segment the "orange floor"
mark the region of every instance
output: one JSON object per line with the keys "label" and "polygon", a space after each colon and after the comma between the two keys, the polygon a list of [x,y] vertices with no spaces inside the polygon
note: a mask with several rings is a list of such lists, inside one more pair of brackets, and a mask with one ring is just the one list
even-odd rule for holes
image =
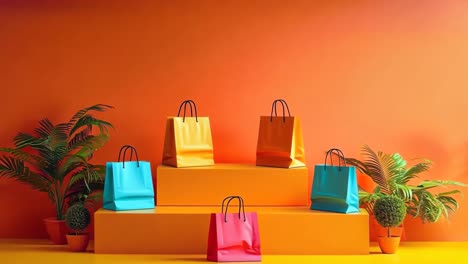
{"label": "orange floor", "polygon": [[[88,248],[88,252],[82,253],[77,253],[69,252],[66,246],[59,246],[51,245],[47,240],[0,240],[0,263],[5,264],[41,263],[56,264],[72,264],[129,263],[207,263],[204,255],[118,255],[94,254],[92,245]],[[393,255],[387,255],[381,254],[379,249],[374,243],[370,248],[370,255],[362,255],[350,256],[346,255],[336,256],[315,255],[303,256],[276,256],[264,255],[262,263],[308,263],[315,264],[319,263],[366,264],[420,263],[424,264],[439,263],[447,263],[464,264],[468,263],[468,242],[404,242],[400,247],[398,253]]]}

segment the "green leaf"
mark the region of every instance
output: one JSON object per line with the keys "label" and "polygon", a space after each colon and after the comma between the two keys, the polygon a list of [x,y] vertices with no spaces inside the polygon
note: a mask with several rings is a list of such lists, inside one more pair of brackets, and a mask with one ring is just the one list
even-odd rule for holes
{"label": "green leaf", "polygon": [[468,187],[468,184],[456,181],[452,181],[434,180],[425,180],[417,185],[417,188],[420,189],[428,189],[436,187],[447,186],[453,186]]}
{"label": "green leaf", "polygon": [[18,135],[13,140],[16,147],[16,148],[20,149],[26,147],[31,147],[36,148],[40,146],[42,146],[47,143],[48,139],[41,138],[37,138],[29,134],[25,133],[18,133]]}
{"label": "green leaf", "polygon": [[54,128],[54,126],[52,122],[48,119],[46,118],[39,121],[39,127],[35,128],[34,131],[40,138],[47,138],[51,135]]}
{"label": "green leaf", "polygon": [[424,161],[424,162],[416,164],[404,172],[402,176],[402,182],[405,183],[409,182],[412,179],[418,177],[418,173],[419,174],[428,170],[429,170],[432,164],[431,161],[427,160]]}
{"label": "green leaf", "polygon": [[80,148],[80,150],[74,154],[84,158],[89,157],[89,155],[102,147],[108,142],[109,138],[110,137],[106,134],[100,134],[95,136],[93,135],[87,136],[86,138],[82,138],[75,141],[73,144],[69,146],[69,152],[71,152],[78,148]]}
{"label": "green leaf", "polygon": [[30,163],[35,167],[41,167],[46,165],[44,164],[46,164],[42,158],[36,155],[26,152],[22,151],[21,149],[5,148],[0,148],[0,151],[12,154],[13,155],[17,158],[24,161],[25,162]]}
{"label": "green leaf", "polygon": [[388,168],[386,167],[391,160],[390,156],[381,153],[377,154],[368,146],[366,144],[363,148],[363,154],[366,158],[365,163],[368,174],[376,184],[378,184],[381,188],[382,192],[389,194],[391,191],[388,181],[391,175],[389,175]]}
{"label": "green leaf", "polygon": [[[113,108],[112,106],[103,104],[97,104],[90,107],[85,108],[75,113],[68,123],[72,124],[70,125],[75,125],[76,122],[82,118],[90,111],[104,112],[105,111]],[[72,134],[74,133],[70,133],[70,135]]]}
{"label": "green leaf", "polygon": [[438,196],[446,196],[454,194],[464,194],[459,190],[451,190],[453,191],[443,192],[436,195]]}
{"label": "green leaf", "polygon": [[0,157],[0,176],[1,176],[13,179],[17,181],[29,184],[32,188],[40,191],[47,192],[49,191],[51,182],[48,178],[40,174],[30,171],[29,167],[25,166],[23,161],[12,157]]}

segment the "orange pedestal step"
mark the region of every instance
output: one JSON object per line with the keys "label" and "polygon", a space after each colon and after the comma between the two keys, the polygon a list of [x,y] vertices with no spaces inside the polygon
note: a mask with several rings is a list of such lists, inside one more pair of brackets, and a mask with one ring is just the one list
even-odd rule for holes
{"label": "orange pedestal step", "polygon": [[[206,254],[209,223],[211,213],[220,211],[220,207],[176,206],[159,206],[153,210],[125,211],[118,212],[101,209],[95,213],[95,253],[128,254]],[[262,254],[284,255],[319,254],[369,254],[369,216],[364,210],[354,214],[341,214],[325,212],[312,211],[305,207],[246,207],[247,212],[257,212],[258,216]]]}
{"label": "orange pedestal step", "polygon": [[177,168],[161,165],[157,169],[157,205],[184,206],[188,205],[205,206],[218,206],[225,197],[231,195],[239,195],[243,197],[250,206],[300,206],[309,204],[309,197],[308,190],[310,184],[308,178],[308,171],[307,167],[289,169],[240,164],[217,164],[213,166],[185,168]]}

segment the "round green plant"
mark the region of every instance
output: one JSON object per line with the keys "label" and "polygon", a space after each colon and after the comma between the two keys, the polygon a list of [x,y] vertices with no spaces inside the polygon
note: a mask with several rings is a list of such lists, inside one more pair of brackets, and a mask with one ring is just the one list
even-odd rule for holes
{"label": "round green plant", "polygon": [[378,199],[377,199],[374,205],[373,211],[376,221],[382,226],[388,228],[388,235],[390,238],[390,227],[396,227],[400,225],[403,221],[406,214],[406,207],[404,201],[400,198],[396,196],[384,196]]}
{"label": "round green plant", "polygon": [[88,209],[82,204],[76,204],[68,208],[65,217],[65,222],[68,227],[73,230],[77,234],[85,229],[90,223],[91,215]]}

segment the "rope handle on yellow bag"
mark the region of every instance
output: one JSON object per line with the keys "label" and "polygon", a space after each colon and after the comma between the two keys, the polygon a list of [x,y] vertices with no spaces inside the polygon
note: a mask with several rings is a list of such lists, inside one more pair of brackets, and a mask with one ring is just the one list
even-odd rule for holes
{"label": "rope handle on yellow bag", "polygon": [[[193,110],[195,111],[196,122],[198,122],[198,117],[197,108],[195,102],[192,100],[186,100],[182,102],[179,108],[177,115],[179,118],[182,107],[182,106],[184,107],[184,111],[183,122],[185,122],[186,112],[186,105],[189,104],[190,108],[190,114],[192,118],[193,116]],[[192,107],[193,104],[193,108]]]}

